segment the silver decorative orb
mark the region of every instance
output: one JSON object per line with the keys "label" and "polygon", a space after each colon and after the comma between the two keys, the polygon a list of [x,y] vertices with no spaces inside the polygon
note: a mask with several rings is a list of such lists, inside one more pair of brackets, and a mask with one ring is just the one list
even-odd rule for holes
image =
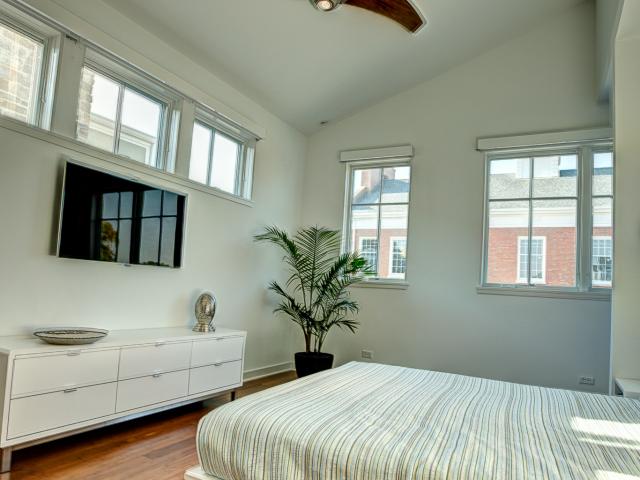
{"label": "silver decorative orb", "polygon": [[211,324],[216,312],[217,301],[215,297],[212,293],[206,292],[200,295],[196,301],[195,306],[195,316],[197,321],[193,328],[193,331],[198,332],[210,332],[215,331],[215,327]]}

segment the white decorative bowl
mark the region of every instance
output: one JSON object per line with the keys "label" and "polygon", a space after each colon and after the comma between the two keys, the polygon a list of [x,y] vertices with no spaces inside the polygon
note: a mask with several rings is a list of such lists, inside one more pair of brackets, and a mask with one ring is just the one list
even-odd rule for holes
{"label": "white decorative bowl", "polygon": [[63,345],[72,345],[91,344],[105,337],[110,332],[104,329],[79,327],[55,327],[51,328],[43,328],[34,330],[33,335],[50,344]]}

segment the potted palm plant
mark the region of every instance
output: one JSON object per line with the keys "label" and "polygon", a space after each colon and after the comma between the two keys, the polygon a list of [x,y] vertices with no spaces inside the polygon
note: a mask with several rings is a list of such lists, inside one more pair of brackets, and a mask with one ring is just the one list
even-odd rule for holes
{"label": "potted palm plant", "polygon": [[254,237],[255,241],[272,243],[284,252],[283,260],[289,271],[289,276],[285,284],[281,285],[275,281],[271,282],[268,288],[282,298],[274,313],[281,312],[285,314],[301,328],[305,342],[305,351],[296,353],[295,358],[296,371],[299,377],[332,368],[334,355],[322,352],[323,344],[330,329],[336,326],[354,333],[359,323],[350,317],[359,311],[359,304],[350,298],[348,287],[360,281],[367,275],[372,273],[365,258],[356,253],[340,253],[340,232],[316,226],[303,228],[291,237],[284,231],[273,226]]}

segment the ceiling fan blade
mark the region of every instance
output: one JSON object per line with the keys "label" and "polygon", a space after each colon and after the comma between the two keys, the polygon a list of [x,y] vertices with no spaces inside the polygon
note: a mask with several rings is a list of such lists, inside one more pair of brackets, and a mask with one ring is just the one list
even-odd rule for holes
{"label": "ceiling fan blade", "polygon": [[366,9],[389,18],[400,24],[409,31],[413,33],[417,31],[423,26],[425,22],[417,10],[410,1],[406,0],[345,0],[344,4],[358,7]]}

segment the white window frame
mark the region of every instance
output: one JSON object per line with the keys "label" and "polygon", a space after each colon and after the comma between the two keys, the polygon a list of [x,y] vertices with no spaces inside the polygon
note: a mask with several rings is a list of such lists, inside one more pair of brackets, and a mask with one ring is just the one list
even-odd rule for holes
{"label": "white window frame", "polygon": [[[407,237],[391,236],[389,244],[389,248],[390,256],[389,254],[388,274],[389,278],[398,278],[403,279],[406,274],[406,252],[407,248],[406,245],[407,241]],[[405,241],[405,273],[394,273],[393,270],[394,241]]]}
{"label": "white window frame", "polygon": [[[591,149],[592,155],[605,152],[611,152],[612,154],[613,175],[612,184],[612,195],[595,194],[590,190],[591,199],[608,199],[611,201],[612,209],[612,234],[610,237],[601,235],[591,236],[592,240],[596,238],[611,238],[612,270],[612,281],[602,283],[597,281],[593,281],[592,268],[593,254],[592,250],[593,246],[593,240],[589,244],[589,276],[592,283],[592,287],[595,286],[597,290],[611,290],[613,287],[613,278],[615,270],[615,250],[613,217],[615,209],[614,198],[615,191],[613,189],[616,171],[615,164],[615,153],[612,145],[605,147],[595,147]],[[593,178],[594,165],[591,164],[592,169],[591,173]],[[591,205],[591,212],[593,212],[593,205]],[[591,230],[593,233],[593,227],[591,224]],[[593,218],[591,215],[590,217],[591,221]],[[591,187],[592,183],[588,185]]]}
{"label": "white window frame", "polygon": [[[592,249],[594,241],[609,241],[611,244],[610,250],[611,249],[612,273],[613,277],[613,236],[607,236],[599,235],[592,237]],[[592,283],[594,286],[605,287],[611,287],[611,281],[602,281],[593,279],[593,272],[592,275]],[[593,249],[591,255],[591,265],[593,269]]]}
{"label": "white window frame", "polygon": [[0,116],[11,120],[47,130],[51,125],[54,91],[55,92],[59,52],[62,39],[62,33],[37,19],[7,4],[1,4],[0,9],[0,25],[15,31],[41,44],[43,48],[42,58],[38,73],[36,93],[34,101],[36,106],[29,120],[25,122],[14,117],[2,115]]}
{"label": "white window frame", "polygon": [[[411,168],[409,187],[409,194],[406,202],[382,204],[379,205],[391,205],[398,204],[407,205],[407,232],[406,239],[407,243],[406,268],[404,278],[400,278],[371,276],[354,286],[363,287],[397,288],[402,289],[408,288],[409,262],[409,243],[411,199],[411,193],[414,183],[414,174],[411,162],[413,155],[413,145],[408,145],[344,151],[340,152],[339,157],[340,162],[346,164],[345,195],[343,218],[342,252],[349,252],[354,250],[351,228],[352,222],[351,214],[352,210],[352,188],[354,171],[372,168],[380,168],[407,167]],[[378,218],[378,262],[380,262],[381,232],[381,225],[380,218]],[[380,208],[378,215],[382,214]]]}
{"label": "white window frame", "polygon": [[[147,78],[143,73],[134,71],[130,66],[121,64],[113,59],[109,58],[94,50],[86,48],[84,66],[98,74],[103,76],[119,85],[119,94],[116,115],[113,147],[110,153],[137,163],[142,163],[150,167],[167,171],[176,159],[171,156],[175,153],[171,147],[171,140],[175,124],[174,118],[178,113],[178,109],[181,98],[169,91],[165,87],[151,79]],[[123,97],[126,88],[148,99],[161,105],[161,112],[155,163],[140,162],[125,155],[117,153],[122,128],[121,117],[123,105]],[[76,139],[81,142],[83,141],[77,137],[77,127],[78,121],[76,117]],[[95,148],[101,148],[91,145]]]}
{"label": "white window frame", "polygon": [[[256,140],[253,134],[230,123],[202,105],[196,107],[194,117],[194,123],[211,131],[212,135],[208,158],[207,175],[206,185],[225,194],[248,200],[252,196],[253,174],[253,164]],[[239,145],[235,179],[234,192],[229,192],[210,185],[213,172],[213,158],[215,138],[216,133],[226,137]],[[189,174],[186,175],[190,179]]]}
{"label": "white window frame", "polygon": [[[516,284],[526,284],[530,282],[533,284],[546,284],[546,259],[547,255],[546,248],[546,236],[532,236],[531,240],[542,241],[542,279],[529,279],[529,271],[531,270],[530,263],[528,263],[529,269],[526,276],[522,277],[520,257],[521,257],[522,240],[529,240],[529,236],[518,236],[517,241],[518,242],[517,249],[517,267]],[[532,257],[531,252],[528,251],[528,262],[531,262]]]}
{"label": "white window frame", "polygon": [[[477,289],[478,293],[535,296],[555,298],[580,298],[594,300],[609,300],[611,296],[611,288],[593,287],[591,270],[592,252],[593,199],[600,197],[613,197],[613,195],[592,196],[593,160],[595,152],[613,152],[613,145],[610,137],[611,129],[595,129],[587,131],[563,132],[515,137],[505,137],[497,139],[478,139],[478,148],[485,152],[483,235],[483,242],[480,284]],[[567,154],[572,152],[577,153],[577,190],[576,194],[577,208],[576,226],[577,230],[576,255],[576,287],[549,286],[535,283],[521,284],[496,284],[487,281],[488,262],[490,161],[494,160]],[[541,144],[533,146],[526,146],[526,140],[535,140]],[[569,138],[565,144],[558,144],[558,138],[564,136]],[[529,212],[529,230],[532,231],[531,222],[533,218]],[[522,201],[528,201],[533,198],[531,194]],[[615,177],[615,156],[613,162],[613,174]],[[565,199],[571,197],[559,197]]]}

